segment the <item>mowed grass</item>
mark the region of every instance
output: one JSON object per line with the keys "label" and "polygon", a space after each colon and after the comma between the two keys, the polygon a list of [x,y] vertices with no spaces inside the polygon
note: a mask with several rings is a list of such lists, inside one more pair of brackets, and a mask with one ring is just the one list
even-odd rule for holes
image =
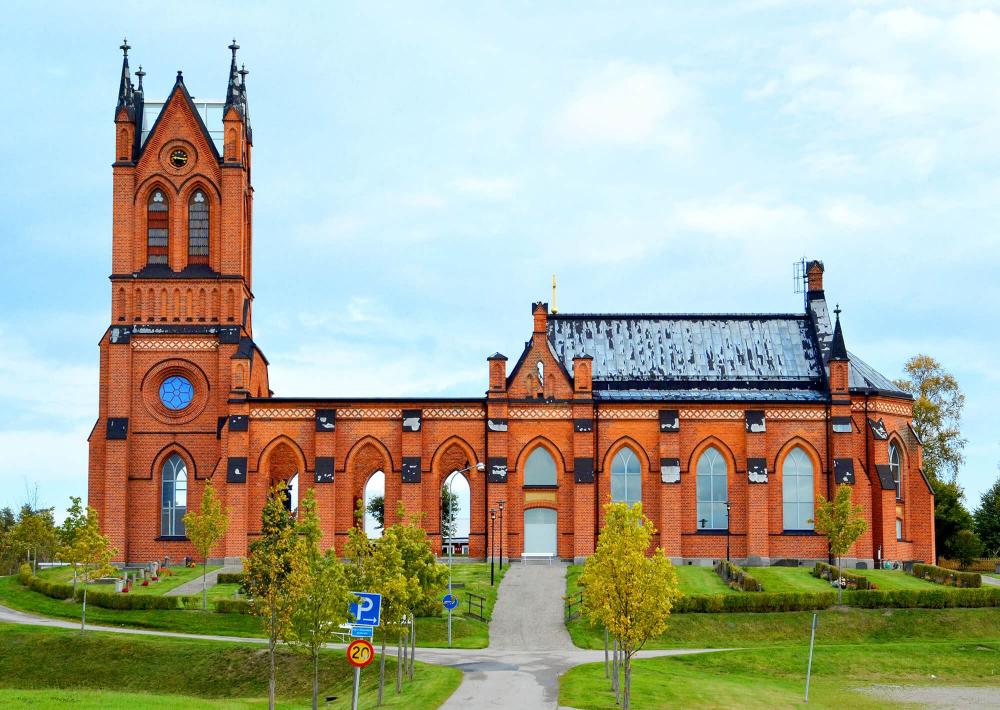
{"label": "mowed grass", "polygon": [[829,582],[814,577],[810,574],[811,568],[801,567],[778,567],[758,567],[748,568],[748,572],[763,585],[765,592],[825,592],[833,589]]}
{"label": "mowed grass", "polygon": [[[204,569],[200,566],[193,568],[180,567],[170,568],[170,574],[162,576],[156,582],[150,581],[149,585],[144,587],[139,583],[134,584],[130,593],[139,594],[161,595],[187,582],[200,578]],[[49,581],[64,583],[72,583],[73,577],[72,567],[66,566],[46,569],[40,571],[38,576]],[[88,589],[94,591],[109,592],[114,590],[114,586],[106,584],[89,584]],[[221,567],[209,565],[207,570],[211,572]]]}
{"label": "mowed grass", "polygon": [[[683,594],[737,594],[742,592],[731,589],[711,567],[691,565],[675,566],[679,588]],[[583,565],[570,565],[567,569],[567,594],[571,595],[579,591],[578,580],[583,571]]]}
{"label": "mowed grass", "polygon": [[[888,642],[991,641],[1000,640],[1000,608],[970,609],[895,609],[877,610],[842,608],[818,611],[817,645],[860,644],[875,644]],[[813,611],[772,613],[680,614],[670,616],[665,632],[647,642],[645,649],[692,648],[751,648],[782,645],[808,645]],[[590,626],[585,619],[578,619],[566,625],[576,646],[592,649],[603,649],[603,631]]]}
{"label": "mowed grass", "polygon": [[[708,708],[845,708],[881,708],[892,704],[884,699],[857,692],[874,684],[908,685],[912,684],[1000,686],[1000,642],[951,642],[943,643],[887,643],[879,645],[819,646],[814,656],[809,705],[804,705],[804,686],[808,647],[782,647],[759,651],[735,651],[634,661],[631,699],[635,708],[703,707]],[[583,709],[615,708],[614,697],[605,678],[603,664],[589,664],[573,668],[560,679],[559,703]]]}
{"label": "mowed grass", "polygon": [[[87,633],[0,624],[0,706],[14,707],[61,707],[65,697],[73,698],[73,707],[174,707],[255,708],[266,707],[268,656],[263,646],[103,633]],[[392,655],[387,660],[386,704],[390,707],[438,707],[461,683],[461,672],[450,668],[418,664],[414,681],[404,683],[403,694],[396,696],[394,689],[395,665]],[[284,647],[277,657],[278,696],[286,708],[308,707],[311,690],[311,667],[306,657]],[[343,651],[326,651],[321,660],[321,697],[336,696],[336,700],[323,707],[349,708],[352,673]],[[374,665],[362,673],[362,707],[374,707],[377,673]]]}
{"label": "mowed grass", "polygon": [[927,589],[936,590],[949,589],[949,587],[942,586],[907,574],[900,570],[855,570],[857,574],[864,576],[876,585],[877,589],[889,591],[894,590]]}

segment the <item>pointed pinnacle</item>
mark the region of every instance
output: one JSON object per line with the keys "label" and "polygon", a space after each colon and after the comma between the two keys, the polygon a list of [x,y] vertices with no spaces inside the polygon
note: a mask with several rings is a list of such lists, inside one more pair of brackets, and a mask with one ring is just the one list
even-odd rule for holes
{"label": "pointed pinnacle", "polygon": [[230,44],[228,47],[232,52],[234,61],[235,61],[236,53],[240,47],[237,42],[234,36],[231,46]]}
{"label": "pointed pinnacle", "polygon": [[127,38],[123,38],[123,44],[119,47],[123,52],[123,56],[127,57],[128,50],[132,47],[127,43]]}

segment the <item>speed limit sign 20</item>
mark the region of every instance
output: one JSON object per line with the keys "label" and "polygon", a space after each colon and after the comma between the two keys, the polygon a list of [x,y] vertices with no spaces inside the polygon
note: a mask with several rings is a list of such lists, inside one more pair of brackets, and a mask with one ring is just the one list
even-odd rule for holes
{"label": "speed limit sign 20", "polygon": [[362,668],[367,666],[373,661],[375,653],[372,644],[363,639],[357,639],[348,645],[347,650],[347,658],[350,664],[358,668]]}

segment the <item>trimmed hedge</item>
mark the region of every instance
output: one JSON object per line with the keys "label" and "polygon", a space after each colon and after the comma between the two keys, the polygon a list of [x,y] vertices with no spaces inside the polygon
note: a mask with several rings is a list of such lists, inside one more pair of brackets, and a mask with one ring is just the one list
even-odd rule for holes
{"label": "trimmed hedge", "polygon": [[227,613],[250,614],[250,602],[244,599],[223,599],[213,599],[214,610],[219,613]]}
{"label": "trimmed hedge", "polygon": [[858,574],[850,572],[822,562],[817,562],[811,572],[812,576],[832,582],[841,577],[843,577],[848,584],[847,589],[865,590],[873,590],[875,587],[868,578]]}
{"label": "trimmed hedge", "polygon": [[[836,604],[837,596],[835,591],[825,592],[772,593],[728,595],[697,595],[683,596],[674,602],[673,613],[775,612],[816,610],[828,608]],[[937,590],[844,591],[842,603],[847,606],[872,609],[879,608],[967,608],[1000,607],[1000,588]]]}
{"label": "trimmed hedge", "polygon": [[980,588],[982,584],[981,574],[971,572],[961,572],[932,565],[915,563],[912,568],[911,575],[941,585],[965,588]]}
{"label": "trimmed hedge", "polygon": [[[154,609],[167,610],[200,608],[201,596],[166,596],[118,593],[89,590],[87,594],[87,604],[99,607],[120,610],[145,610]],[[29,576],[27,582],[23,584],[32,590],[54,599],[66,600],[71,599],[82,604],[84,589],[82,585],[74,589],[73,585],[47,581],[36,576]]]}
{"label": "trimmed hedge", "polygon": [[[994,573],[998,565],[1000,565],[1000,558],[981,558],[974,561],[967,571],[971,572]],[[940,557],[938,566],[948,569],[961,571],[961,567],[959,562]]]}
{"label": "trimmed hedge", "polygon": [[26,583],[23,579],[21,583],[34,591],[55,599],[72,599],[74,595],[74,588],[72,584],[67,584],[52,582],[43,579],[33,575],[29,575]]}
{"label": "trimmed hedge", "polygon": [[245,577],[244,573],[222,573],[220,572],[217,577],[217,582],[220,584],[238,584],[243,585],[245,581]]}
{"label": "trimmed hedge", "polygon": [[747,592],[763,592],[764,589],[760,582],[753,577],[744,569],[727,560],[721,560],[715,567],[715,571],[731,588]]}

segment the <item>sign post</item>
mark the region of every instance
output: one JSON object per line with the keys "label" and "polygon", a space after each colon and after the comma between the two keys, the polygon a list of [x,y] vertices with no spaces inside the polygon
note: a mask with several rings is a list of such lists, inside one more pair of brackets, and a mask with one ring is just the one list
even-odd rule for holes
{"label": "sign post", "polygon": [[442,598],[442,603],[444,607],[448,612],[448,646],[451,647],[452,643],[452,610],[458,606],[458,598],[450,592]]}
{"label": "sign post", "polygon": [[347,646],[347,657],[348,661],[354,668],[354,678],[352,698],[352,710],[357,710],[358,704],[360,681],[360,674],[361,668],[365,667],[371,663],[374,658],[374,648],[367,640],[361,639],[357,639]]}
{"label": "sign post", "polygon": [[813,615],[812,623],[809,658],[807,669],[807,674],[805,690],[805,703],[808,704],[809,694],[809,687],[811,671],[811,667],[813,658],[813,652],[815,636],[818,620],[818,616],[815,612]]}

